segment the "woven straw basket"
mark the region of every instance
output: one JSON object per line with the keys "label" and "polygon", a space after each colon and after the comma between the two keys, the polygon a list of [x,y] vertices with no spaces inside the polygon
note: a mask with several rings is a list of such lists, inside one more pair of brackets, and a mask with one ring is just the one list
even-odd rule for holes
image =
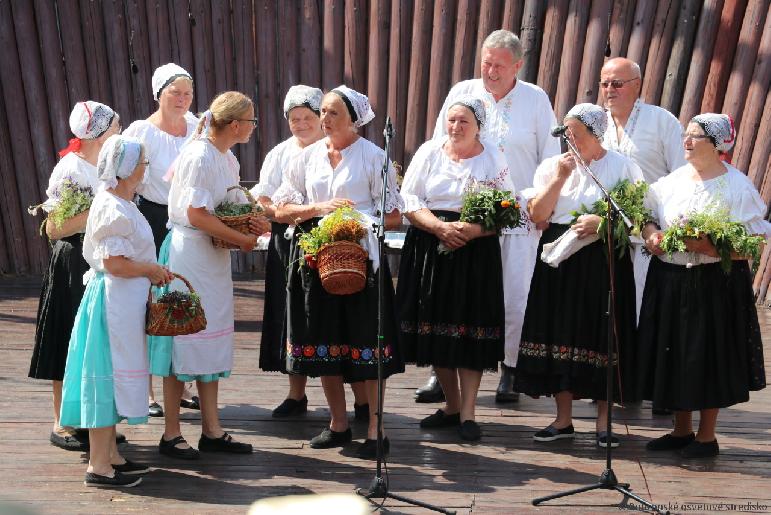
{"label": "woven straw basket", "polygon": [[[252,212],[243,215],[233,216],[218,216],[219,220],[227,226],[244,234],[250,234],[249,219],[261,212],[256,201],[249,191],[245,188],[237,185],[229,187],[227,191],[235,189],[239,189],[243,191],[249,202],[252,206]],[[239,246],[218,238],[212,236],[212,243],[214,247],[226,249],[239,249]]]}
{"label": "woven straw basket", "polygon": [[367,252],[358,244],[350,241],[337,241],[323,246],[316,255],[322,286],[328,293],[336,295],[349,295],[363,290],[366,283]]}
{"label": "woven straw basket", "polygon": [[[151,290],[148,294],[148,304],[146,322],[146,334],[154,336],[176,336],[196,333],[205,329],[207,324],[202,306],[192,307],[188,305],[170,304],[153,302]],[[183,281],[191,294],[196,292],[187,279],[180,274],[172,273],[175,277]]]}

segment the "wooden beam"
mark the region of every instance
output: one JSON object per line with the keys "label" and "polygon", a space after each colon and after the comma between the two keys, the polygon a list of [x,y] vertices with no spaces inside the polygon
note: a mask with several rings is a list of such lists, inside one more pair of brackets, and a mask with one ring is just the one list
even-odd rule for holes
{"label": "wooden beam", "polygon": [[766,97],[759,124],[750,162],[747,169],[741,168],[739,169],[746,172],[757,188],[763,195],[766,202],[771,201],[771,177],[765,173],[770,160],[771,150],[771,91],[768,91]]}
{"label": "wooden beam", "polygon": [[479,21],[477,33],[477,43],[475,49],[475,57],[474,72],[476,78],[480,77],[480,64],[482,43],[491,32],[501,28],[501,11],[502,5],[499,0],[481,0],[479,10]]}
{"label": "wooden beam", "polygon": [[704,91],[700,112],[720,112],[722,107],[729,78],[743,17],[747,4],[747,0],[726,0],[721,15],[720,25],[718,32],[721,36],[716,39],[708,76]]}
{"label": "wooden beam", "polygon": [[645,75],[646,71],[647,58],[650,46],[657,5],[657,0],[638,0],[636,5],[628,48],[626,56],[640,66],[642,74]]}
{"label": "wooden beam", "polygon": [[[391,26],[391,0],[372,0],[370,7],[371,11],[369,18],[369,30],[367,84],[366,90],[376,118],[365,127],[365,134],[368,139],[379,146],[384,145],[383,131],[388,110],[388,73],[389,51],[389,34]],[[449,75],[449,66],[447,71]]]}
{"label": "wooden beam", "polygon": [[522,24],[520,32],[520,38],[522,43],[524,63],[518,74],[518,78],[533,83],[537,82],[541,43],[543,36],[543,30],[546,4],[541,0],[526,0],[522,18]]}
{"label": "wooden beam", "polygon": [[89,87],[81,29],[80,11],[76,0],[57,0],[56,5],[63,57],[65,64],[66,83],[68,95],[68,106],[70,110],[74,104],[89,97]]}
{"label": "wooden beam", "polygon": [[600,70],[604,62],[609,33],[609,18],[611,14],[611,5],[610,0],[593,0],[590,13],[578,87],[577,92],[576,103],[595,103],[598,96]]}
{"label": "wooden beam", "polygon": [[152,64],[151,54],[149,44],[150,39],[149,28],[149,23],[147,19],[147,0],[126,0],[125,7],[127,13],[128,30],[129,68],[131,79],[131,85],[133,92],[134,119],[145,119],[156,110],[157,105],[153,97],[151,80],[155,68]]}
{"label": "wooden beam", "polygon": [[558,83],[554,106],[557,119],[561,120],[570,108],[574,105],[581,66],[584,43],[590,8],[590,0],[571,0],[565,30],[565,41],[571,42],[566,49],[563,45],[563,50],[560,65]]}
{"label": "wooden beam", "polygon": [[389,45],[388,76],[388,113],[393,119],[395,135],[393,143],[393,159],[398,162],[404,164],[404,144],[406,132],[408,96],[410,78],[412,33],[413,0],[399,0],[392,2],[391,11],[391,28]]}
{"label": "wooden beam", "polygon": [[434,127],[445,98],[450,88],[451,70],[447,65],[452,56],[456,0],[436,0],[434,7],[432,37],[429,68],[428,95],[428,103],[426,117],[425,140],[430,139],[433,135]]}
{"label": "wooden beam", "polygon": [[344,56],[342,50],[345,44],[345,13],[343,0],[324,0],[323,33],[323,64],[322,69],[323,89],[327,91],[345,82],[344,69]]}
{"label": "wooden beam", "polygon": [[647,59],[643,84],[641,95],[645,102],[656,105],[659,103],[669,59],[675,30],[677,23],[677,15],[682,0],[661,0],[658,6],[653,28],[653,33]]}
{"label": "wooden beam", "polygon": [[479,0],[460,0],[458,4],[458,12],[455,30],[455,35],[452,65],[452,76],[451,81],[453,85],[460,81],[473,78],[475,73],[474,66],[474,62],[477,51],[477,33],[476,29],[477,23],[477,17],[479,13]]}
{"label": "wooden beam", "polygon": [[673,46],[669,58],[660,105],[675,115],[679,112],[689,68],[692,58],[694,41],[702,0],[683,0],[679,13]]}
{"label": "wooden beam", "polygon": [[519,36],[521,28],[525,4],[525,0],[505,0],[503,11],[501,26],[502,29],[508,30]]}
{"label": "wooden beam", "polygon": [[560,60],[564,42],[569,3],[563,0],[549,0],[546,11],[542,47],[540,58],[539,71],[537,83],[547,94],[553,105],[555,99],[559,75]]}
{"label": "wooden beam", "polygon": [[614,0],[610,26],[609,39],[611,51],[610,57],[626,56],[631,36],[634,19],[636,0]]}
{"label": "wooden beam", "polygon": [[427,94],[428,90],[425,86],[429,77],[429,66],[431,54],[425,50],[430,47],[432,28],[433,8],[434,0],[417,0],[415,3],[411,49],[410,68],[410,75],[407,104],[407,120],[404,136],[405,142],[404,157],[405,163],[409,162],[413,154],[425,140]]}
{"label": "wooden beam", "polygon": [[321,14],[317,0],[303,0],[302,7],[302,16],[300,22],[300,32],[303,36],[300,40],[300,83],[313,87],[321,87],[322,82],[321,75],[321,45],[320,47],[322,25]]}
{"label": "wooden beam", "polygon": [[367,80],[367,5],[365,0],[346,0],[345,5],[345,82],[349,87],[366,94]]}

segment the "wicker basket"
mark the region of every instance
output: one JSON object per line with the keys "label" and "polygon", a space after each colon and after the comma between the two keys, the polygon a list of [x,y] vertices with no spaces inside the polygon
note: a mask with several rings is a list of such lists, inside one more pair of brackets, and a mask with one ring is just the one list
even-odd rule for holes
{"label": "wicker basket", "polygon": [[[246,188],[237,185],[227,188],[228,192],[234,189],[239,189],[243,191],[249,202],[252,206],[252,212],[243,215],[233,216],[217,216],[223,224],[244,234],[250,234],[249,219],[262,211],[257,204],[256,200]],[[241,248],[237,245],[212,236],[212,243],[214,247],[226,249],[237,249]]]}
{"label": "wicker basket", "polygon": [[[146,323],[146,334],[154,336],[176,336],[196,333],[205,329],[207,324],[203,309],[200,304],[195,307],[153,302],[151,289],[148,295],[148,299]],[[187,279],[181,275],[173,273],[174,276],[184,282],[191,294],[196,292]]]}
{"label": "wicker basket", "polygon": [[358,244],[350,241],[337,241],[323,246],[316,255],[322,286],[328,293],[336,295],[349,295],[363,290],[366,283],[367,260],[368,256],[366,251]]}

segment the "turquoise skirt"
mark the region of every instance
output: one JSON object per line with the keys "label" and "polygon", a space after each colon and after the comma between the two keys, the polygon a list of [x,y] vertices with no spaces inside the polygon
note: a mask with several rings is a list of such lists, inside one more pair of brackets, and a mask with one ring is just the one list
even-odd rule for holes
{"label": "turquoise skirt", "polygon": [[[190,382],[194,381],[209,382],[217,381],[221,378],[226,378],[230,376],[231,371],[226,371],[218,373],[201,375],[173,374],[172,366],[173,336],[148,336],[149,369],[151,374],[156,376],[167,377],[175,375],[178,380],[184,382]],[[162,244],[158,257],[158,263],[164,266],[168,266],[169,258],[169,250],[171,239],[171,231],[169,231]],[[153,287],[154,296],[159,296],[169,291],[169,285],[161,287]]]}
{"label": "turquoise skirt", "polygon": [[[76,316],[70,339],[63,384],[60,425],[84,428],[99,428],[113,426],[125,418],[120,416],[116,409],[114,393],[112,360],[105,308],[105,282],[103,273],[97,273],[87,286]],[[147,416],[126,419],[129,424],[147,423]]]}

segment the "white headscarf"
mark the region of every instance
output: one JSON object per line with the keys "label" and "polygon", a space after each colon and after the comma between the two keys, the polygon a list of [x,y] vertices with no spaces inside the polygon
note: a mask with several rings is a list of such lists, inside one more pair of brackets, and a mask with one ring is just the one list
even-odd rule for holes
{"label": "white headscarf", "polygon": [[185,77],[192,81],[192,77],[185,69],[174,63],[168,63],[157,68],[153,74],[152,79],[152,86],[154,98],[158,100],[163,89],[180,77]]}
{"label": "white headscarf", "polygon": [[450,107],[457,105],[462,105],[470,109],[473,113],[480,127],[484,126],[486,121],[486,112],[482,101],[478,98],[472,95],[463,95],[456,99]]}
{"label": "white headscarf", "polygon": [[142,145],[140,141],[136,139],[120,135],[112,135],[106,140],[99,153],[97,166],[98,176],[99,180],[104,181],[104,188],[114,188],[118,183],[117,179],[124,179],[130,176],[138,165],[140,157],[142,153]]}
{"label": "white headscarf", "polygon": [[303,85],[296,85],[291,87],[288,91],[284,101],[283,108],[285,118],[287,118],[289,112],[296,107],[306,107],[314,111],[318,116],[323,96],[323,92],[319,89]]}
{"label": "white headscarf", "polygon": [[365,125],[371,121],[375,116],[370,104],[367,96],[343,85],[341,85],[331,91],[337,94],[344,101],[353,122],[356,127],[360,127]]}
{"label": "white headscarf", "polygon": [[733,120],[728,114],[705,113],[696,116],[691,119],[691,123],[697,123],[704,131],[718,151],[725,153],[729,151],[734,145],[736,135]]}
{"label": "white headscarf", "polygon": [[605,132],[607,128],[607,114],[600,106],[589,103],[581,103],[570,109],[564,119],[575,118],[586,126],[598,140],[602,141]]}
{"label": "white headscarf", "polygon": [[106,132],[112,123],[115,113],[109,106],[101,103],[90,100],[76,103],[69,117],[70,128],[74,136],[80,139],[93,139],[97,138]]}

